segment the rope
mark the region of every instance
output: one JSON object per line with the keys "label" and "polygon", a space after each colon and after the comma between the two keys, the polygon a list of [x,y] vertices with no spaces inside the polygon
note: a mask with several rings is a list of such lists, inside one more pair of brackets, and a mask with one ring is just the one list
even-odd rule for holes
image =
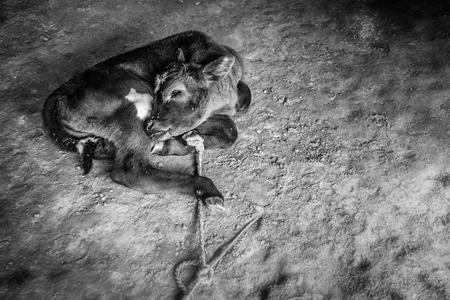
{"label": "rope", "polygon": [[[204,241],[204,232],[203,209],[203,204],[201,200],[197,200],[197,217],[198,221],[199,243],[200,269],[207,267],[205,248]],[[195,146],[196,150],[196,164],[197,176],[202,176],[203,172],[202,168],[203,164],[203,153],[205,149],[203,141],[201,141]]]}
{"label": "rope", "polygon": [[198,200],[197,204],[197,208],[198,216],[197,214],[198,221],[199,227],[198,225],[199,239],[199,248],[200,254],[199,252],[200,260],[200,265],[201,267],[205,267],[207,265],[204,241],[204,232],[203,211],[203,204],[201,200]]}
{"label": "rope", "polygon": [[[200,284],[211,284],[214,274],[214,268],[224,256],[259,218],[255,218],[248,222],[235,236],[225,247],[225,245],[219,248],[220,252],[218,256],[212,259],[211,264],[207,264],[204,237],[203,205],[202,200],[198,200],[197,205],[198,233],[199,231],[199,261],[192,260],[184,261],[177,265],[174,272],[175,282],[177,286],[183,293],[183,300],[191,299],[191,296]],[[182,269],[188,266],[195,266],[198,265],[199,267],[194,280],[191,284],[192,286],[189,290],[182,281],[180,274]],[[196,150],[196,172],[198,176],[202,176],[202,157],[204,149],[203,141],[201,141],[195,146]]]}
{"label": "rope", "polygon": [[233,238],[228,244],[227,246],[223,248],[224,247],[219,248],[221,253],[210,262],[210,266],[214,268],[220,261],[227,252],[232,248],[254,223],[255,223],[261,218],[257,217],[259,218],[254,218],[247,223]]}
{"label": "rope", "polygon": [[200,142],[199,141],[195,147],[196,149],[196,172],[198,176],[202,176],[203,172],[202,168],[203,166],[203,153],[205,149],[204,146],[203,141]]}
{"label": "rope", "polygon": [[188,261],[184,261],[177,265],[175,269],[175,276],[174,274],[176,284],[179,289],[185,294],[188,292],[187,288],[181,280],[181,278],[180,274],[181,270],[187,266],[194,266],[198,265],[198,262],[194,260],[186,260]]}
{"label": "rope", "polygon": [[[175,269],[175,281],[178,288],[182,291],[183,295],[183,300],[191,299],[192,294],[201,283],[206,284],[211,284],[214,274],[214,269],[225,255],[239,240],[248,230],[252,225],[261,218],[253,218],[237,233],[229,243],[219,248],[220,254],[211,260],[210,264],[206,264],[202,265],[202,262],[191,260],[184,261],[177,265]],[[192,283],[193,286],[188,290],[182,281],[180,274],[182,269],[188,266],[195,266],[200,264],[200,266],[195,277]],[[200,251],[204,253],[204,248],[200,247]]]}

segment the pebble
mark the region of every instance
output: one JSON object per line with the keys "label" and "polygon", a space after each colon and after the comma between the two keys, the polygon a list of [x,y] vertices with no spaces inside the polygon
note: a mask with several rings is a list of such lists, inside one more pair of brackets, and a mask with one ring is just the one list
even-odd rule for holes
{"label": "pebble", "polygon": [[265,94],[269,94],[273,92],[273,91],[272,87],[270,87],[263,90],[264,95]]}
{"label": "pebble", "polygon": [[330,196],[334,194],[335,192],[333,188],[329,188],[325,190],[325,195]]}

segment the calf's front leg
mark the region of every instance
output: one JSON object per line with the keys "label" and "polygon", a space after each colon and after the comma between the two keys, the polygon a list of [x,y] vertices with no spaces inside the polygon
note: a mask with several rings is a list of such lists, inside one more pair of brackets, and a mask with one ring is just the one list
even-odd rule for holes
{"label": "calf's front leg", "polygon": [[212,149],[217,148],[224,149],[229,147],[237,140],[238,134],[236,126],[232,119],[225,115],[213,115],[195,129],[181,136],[176,137],[157,143],[152,150],[152,154],[156,154],[165,156],[170,155],[186,155],[194,152],[195,148],[190,146],[188,139],[193,138],[197,135],[201,136],[204,141],[204,145],[205,149]]}
{"label": "calf's front leg", "polygon": [[115,162],[111,175],[112,180],[117,183],[121,184],[135,190],[150,194],[172,192],[184,194],[201,200],[208,209],[215,211],[224,211],[224,198],[210,179],[202,176],[195,176],[184,174],[178,174],[156,169],[149,165],[144,163],[131,154],[127,156],[124,160]]}

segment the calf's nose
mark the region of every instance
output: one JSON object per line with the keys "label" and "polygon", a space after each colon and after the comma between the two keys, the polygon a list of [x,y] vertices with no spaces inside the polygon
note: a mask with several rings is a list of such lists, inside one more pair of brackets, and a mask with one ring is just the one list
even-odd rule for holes
{"label": "calf's nose", "polygon": [[165,126],[156,120],[149,120],[147,123],[145,128],[147,135],[154,138],[160,136],[164,135],[165,136],[170,133],[169,132],[170,128],[166,126]]}

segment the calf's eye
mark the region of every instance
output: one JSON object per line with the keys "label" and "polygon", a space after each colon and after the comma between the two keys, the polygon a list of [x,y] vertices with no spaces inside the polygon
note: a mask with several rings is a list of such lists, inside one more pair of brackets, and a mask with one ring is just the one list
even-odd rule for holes
{"label": "calf's eye", "polygon": [[171,93],[171,98],[174,98],[180,96],[182,92],[179,90],[173,90]]}

